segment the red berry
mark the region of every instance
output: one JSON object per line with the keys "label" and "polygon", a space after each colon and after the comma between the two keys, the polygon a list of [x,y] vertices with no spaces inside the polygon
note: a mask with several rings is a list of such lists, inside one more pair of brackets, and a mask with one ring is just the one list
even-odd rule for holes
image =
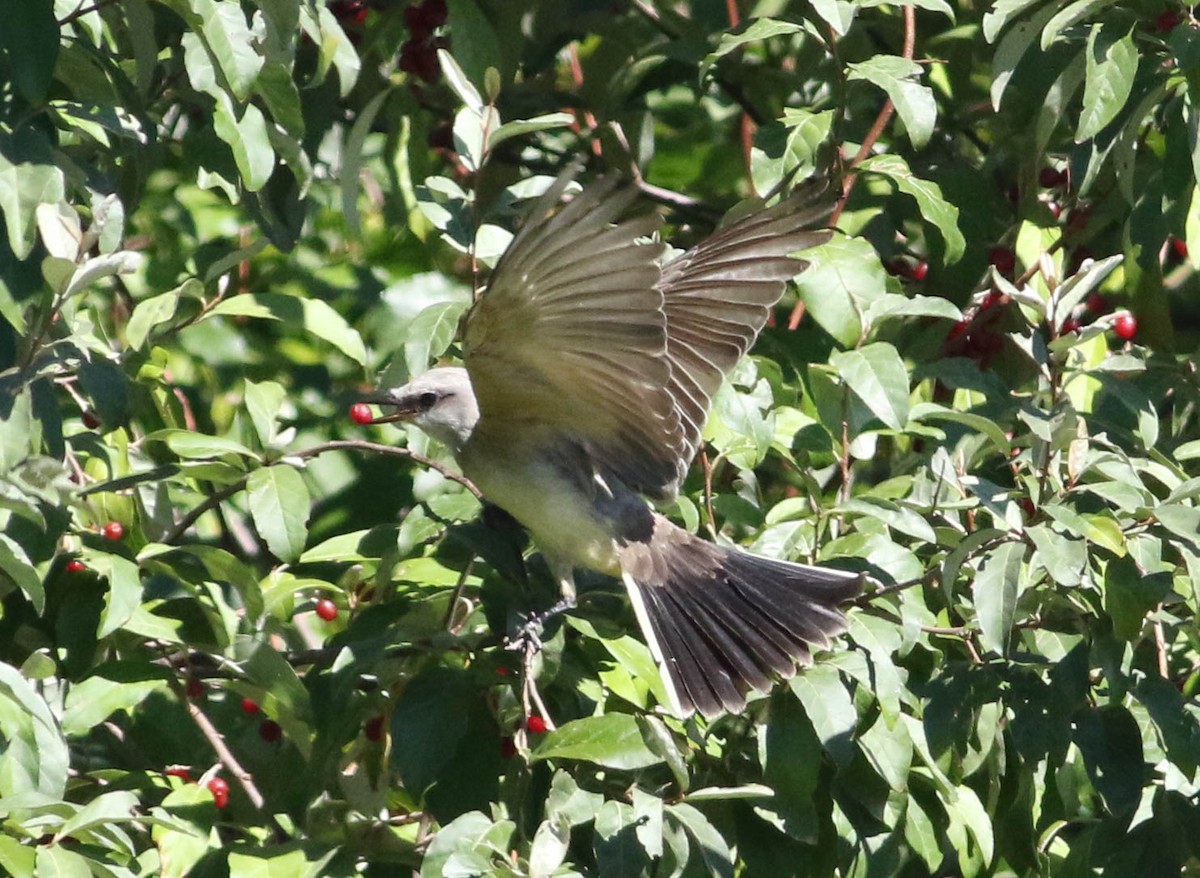
{"label": "red berry", "polygon": [[1014,252],[1009,248],[1001,246],[992,247],[988,252],[988,263],[996,268],[1001,275],[1008,277],[1013,273],[1016,263]]}
{"label": "red berry", "polygon": [[1090,313],[1097,316],[1105,314],[1110,310],[1110,306],[1106,298],[1102,295],[1098,293],[1092,293],[1086,300],[1085,308]]}
{"label": "red berry", "polygon": [[1038,179],[1041,186],[1045,188],[1053,188],[1059,185],[1062,181],[1063,177],[1063,173],[1059,170],[1053,167],[1048,166],[1041,169]]}
{"label": "red berry", "polygon": [[125,533],[123,525],[119,522],[115,521],[109,521],[102,529],[103,536],[108,539],[114,541],[118,541],[122,539]]}
{"label": "red berry", "polygon": [[1178,10],[1168,9],[1159,14],[1155,20],[1155,29],[1161,33],[1167,33],[1175,29],[1182,22],[1182,17]]}
{"label": "red berry", "polygon": [[262,740],[271,743],[277,742],[281,739],[283,732],[282,727],[275,720],[267,719],[262,722],[259,727],[259,735]]}
{"label": "red berry", "polygon": [[902,278],[908,278],[912,276],[912,269],[908,261],[902,258],[891,259],[884,262],[884,268],[890,275]]}
{"label": "red berry", "polygon": [[91,410],[87,410],[82,413],[81,418],[83,425],[89,429],[95,429],[99,427],[101,422],[97,415]]}
{"label": "red berry", "polygon": [[920,282],[924,281],[928,275],[929,267],[927,261],[921,260],[912,267],[912,277],[915,281]]}
{"label": "red berry", "polygon": [[374,419],[371,407],[365,403],[356,403],[350,406],[349,412],[351,420],[360,425],[366,425],[371,423]]}
{"label": "red berry", "polygon": [[261,709],[258,703],[249,697],[244,697],[241,701],[241,708],[244,713],[248,715],[254,715],[259,713]]}
{"label": "red berry", "polygon": [[1031,498],[1025,497],[1020,499],[1020,506],[1027,516],[1032,517],[1036,512],[1036,508]]}
{"label": "red berry", "polygon": [[86,565],[80,560],[75,559],[67,562],[66,567],[67,572],[78,573],[86,571]]}
{"label": "red berry", "polygon": [[376,742],[382,740],[384,716],[376,716],[369,719],[364,726],[364,735],[369,741]]}
{"label": "red berry", "polygon": [[203,682],[198,679],[192,678],[187,681],[185,688],[186,694],[189,699],[198,700],[205,698],[206,694],[206,688]]}
{"label": "red berry", "polygon": [[164,772],[165,776],[178,778],[185,783],[195,783],[188,769],[181,767],[168,768]]}
{"label": "red berry", "polygon": [[1081,324],[1079,320],[1073,317],[1068,317],[1063,323],[1061,329],[1061,335],[1065,335],[1076,332],[1081,328]]}
{"label": "red berry", "polygon": [[1182,260],[1187,259],[1188,255],[1188,246],[1186,240],[1175,237],[1171,237],[1171,248],[1176,257]]}
{"label": "red berry", "polygon": [[987,310],[996,306],[1005,304],[1007,300],[1007,296],[998,290],[992,289],[980,305],[981,310]]}
{"label": "red berry", "polygon": [[495,672],[498,676],[505,677],[509,676],[511,674],[511,670],[507,666],[501,665],[496,667]]}
{"label": "red berry", "polygon": [[1131,340],[1136,335],[1138,327],[1136,318],[1129,311],[1124,311],[1116,315],[1113,324],[1113,328],[1117,336],[1124,340]]}
{"label": "red berry", "polygon": [[338,615],[338,607],[333,601],[327,598],[323,598],[317,602],[315,609],[316,614],[323,620],[327,622],[333,621]]}
{"label": "red berry", "polygon": [[948,340],[956,339],[963,335],[968,329],[970,325],[970,321],[968,319],[964,319],[952,325],[947,336]]}
{"label": "red berry", "polygon": [[515,742],[512,736],[505,736],[501,738],[501,758],[506,760],[512,758],[517,752]]}
{"label": "red berry", "polygon": [[540,716],[534,715],[527,718],[526,726],[531,733],[538,734],[546,733],[547,727],[546,721]]}
{"label": "red berry", "polygon": [[1056,201],[1048,201],[1046,204],[1047,209],[1056,221],[1060,219],[1062,212],[1062,207],[1060,203]]}
{"label": "red berry", "polygon": [[229,788],[228,783],[222,778],[216,777],[208,782],[207,787],[213,797],[215,806],[219,809],[223,809],[227,806],[229,797]]}

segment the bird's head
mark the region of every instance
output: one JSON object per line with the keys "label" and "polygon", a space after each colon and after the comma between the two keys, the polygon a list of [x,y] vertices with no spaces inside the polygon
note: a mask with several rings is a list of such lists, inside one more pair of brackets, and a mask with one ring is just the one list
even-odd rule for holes
{"label": "bird's head", "polygon": [[445,443],[456,452],[462,449],[479,420],[479,410],[467,370],[460,367],[438,367],[424,373],[405,385],[394,388],[385,388],[363,400],[378,405],[390,411],[373,422],[378,423],[405,421],[412,423],[433,438]]}

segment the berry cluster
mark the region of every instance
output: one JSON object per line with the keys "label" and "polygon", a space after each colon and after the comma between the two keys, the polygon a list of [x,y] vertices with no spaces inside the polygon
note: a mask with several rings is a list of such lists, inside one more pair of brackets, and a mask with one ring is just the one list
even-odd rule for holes
{"label": "berry cluster", "polygon": [[423,0],[419,3],[408,7],[404,11],[404,19],[409,31],[409,39],[402,45],[399,60],[400,69],[428,83],[435,82],[440,74],[440,66],[437,57],[437,49],[449,47],[445,38],[435,36],[436,30],[444,25],[447,19],[447,8],[445,0]]}

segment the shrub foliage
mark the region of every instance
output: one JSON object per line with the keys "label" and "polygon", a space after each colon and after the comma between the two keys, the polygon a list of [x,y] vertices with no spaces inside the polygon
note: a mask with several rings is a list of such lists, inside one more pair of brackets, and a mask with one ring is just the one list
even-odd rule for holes
{"label": "shrub foliage", "polygon": [[[41,876],[655,875],[1160,875],[1200,869],[1197,583],[1200,579],[1200,397],[1195,366],[1197,192],[1200,31],[1186,10],[1135,0],[1001,0],[991,9],[951,0],[912,3],[463,0],[1,0],[0,42],[0,871]],[[554,600],[553,583],[515,525],[481,506],[441,449],[415,433],[353,422],[347,407],[380,379],[393,384],[456,352],[455,328],[528,203],[567,162],[584,157],[588,171],[622,168],[667,215],[675,244],[698,240],[741,200],[820,173],[844,184],[838,227],[715,404],[701,457],[670,514],[687,527],[769,554],[865,571],[872,581],[835,650],[737,716],[680,720],[663,712],[661,685],[616,582],[588,579],[581,609],[548,625],[540,652],[506,650],[503,635]]]}

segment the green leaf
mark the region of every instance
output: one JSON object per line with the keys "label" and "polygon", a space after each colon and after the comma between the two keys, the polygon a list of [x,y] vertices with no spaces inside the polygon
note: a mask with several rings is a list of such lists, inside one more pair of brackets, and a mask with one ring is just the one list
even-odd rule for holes
{"label": "green leaf", "polygon": [[180,429],[167,429],[157,431],[146,436],[144,441],[153,441],[164,442],[178,456],[188,459],[209,459],[231,454],[258,460],[258,456],[239,442],[222,437],[211,436]]}
{"label": "green leaf", "polygon": [[956,262],[965,251],[965,239],[959,227],[959,208],[946,200],[938,184],[914,175],[903,158],[894,154],[886,154],[869,158],[860,165],[862,170],[882,175],[895,182],[899,189],[912,197],[916,202],[923,217],[937,228],[945,244],[945,259],[947,263]]}
{"label": "green leaf", "polygon": [[244,401],[262,446],[267,448],[275,440],[278,418],[286,399],[286,391],[282,385],[273,381],[255,382],[246,380],[244,392]]}
{"label": "green leaf", "polygon": [[43,697],[9,664],[0,663],[0,699],[8,703],[0,706],[0,721],[6,746],[0,752],[0,798],[34,790],[60,800],[65,795],[69,760],[68,749],[54,716]]}
{"label": "green leaf", "polygon": [[257,42],[248,25],[241,4],[230,0],[190,0],[192,7],[201,19],[200,34],[210,54],[214,58],[227,86],[239,101],[245,101],[250,95],[250,91],[264,60],[256,50]]}
{"label": "green leaf", "polygon": [[[1115,2],[1115,0],[1076,0],[1063,7],[1047,22],[1041,33],[1041,48],[1043,52],[1049,49],[1062,32],[1074,25],[1098,13]],[[1051,8],[1057,8],[1053,4]]]}
{"label": "green leaf", "polygon": [[[171,291],[144,299],[137,303],[126,327],[126,341],[130,348],[140,348],[145,342],[152,328],[174,318],[179,301],[184,290],[184,285]],[[196,287],[200,286],[198,281],[191,279],[184,284],[192,284]]]}
{"label": "green leaf", "polygon": [[303,478],[297,470],[287,464],[257,468],[248,476],[247,487],[249,506],[256,529],[274,555],[284,562],[295,562],[302,554],[307,537],[307,524],[311,502],[308,490]]}
{"label": "green leaf", "polygon": [[42,104],[51,85],[59,52],[60,33],[53,3],[46,2],[29,2],[25,0],[0,0],[0,45],[8,56],[6,67],[7,77],[16,93],[25,101],[36,107]]}
{"label": "green leaf", "polygon": [[554,759],[579,759],[614,769],[633,770],[662,762],[662,758],[648,749],[634,716],[625,714],[612,713],[571,721],[547,735],[531,753],[530,757],[533,762]]}
{"label": "green leaf", "polygon": [[104,608],[100,615],[97,637],[104,638],[125,625],[141,602],[143,590],[138,565],[118,555],[89,552],[85,554],[86,561],[97,574],[107,579],[109,587],[104,600]]}
{"label": "green leaf", "polygon": [[796,285],[808,311],[821,327],[843,345],[854,345],[860,340],[863,330],[861,315],[871,302],[886,295],[886,276],[876,251],[866,239],[850,238],[836,233],[828,243],[806,251],[805,255],[811,262],[811,266],[796,279]]}
{"label": "green leaf", "polygon": [[23,548],[4,533],[0,533],[0,573],[9,578],[24,594],[39,615],[43,612],[45,605],[45,593],[41,579]]}
{"label": "green leaf", "polygon": [[213,118],[214,132],[230,146],[245,189],[255,193],[266,184],[275,168],[275,154],[271,144],[264,115],[254,104],[247,104],[239,118],[236,109],[224,94],[219,93]]}
{"label": "green leaf", "polygon": [[302,3],[300,21],[303,32],[319,47],[320,52],[316,79],[321,82],[326,76],[331,65],[337,72],[339,80],[339,95],[345,99],[356,83],[361,64],[357,51],[330,8],[322,4],[315,7],[317,19],[311,17],[312,5]]}
{"label": "green leaf", "polygon": [[504,123],[491,132],[487,140],[487,149],[491,150],[508,139],[525,134],[569,126],[575,122],[575,118],[572,114],[563,112],[556,112]]}
{"label": "green leaf", "polygon": [[433,834],[432,840],[421,862],[420,878],[445,878],[453,874],[459,874],[465,878],[473,873],[453,873],[448,869],[451,859],[468,852],[482,855],[485,872],[475,873],[479,875],[492,874],[491,861],[494,856],[505,860],[511,847],[511,840],[516,828],[514,822],[507,820],[494,821],[479,811],[472,811],[460,815]]}
{"label": "green leaf", "polygon": [[361,365],[366,364],[366,352],[360,335],[327,303],[321,300],[273,293],[243,294],[226,299],[210,310],[208,316],[246,316],[277,320],[290,325],[302,325],[305,330],[337,347],[340,351]]}
{"label": "green leaf", "polygon": [[902,429],[908,418],[909,393],[908,372],[895,347],[886,342],[876,342],[857,349],[837,352],[830,356],[829,361],[853,393],[887,426],[893,429]]}
{"label": "green leaf", "polygon": [[1025,545],[1017,542],[1005,542],[983,556],[972,587],[976,615],[980,630],[980,640],[985,649],[1002,654],[1006,653],[1009,636],[1014,620],[1020,577],[1021,564],[1025,556]]}
{"label": "green leaf", "polygon": [[699,75],[702,82],[718,60],[744,45],[782,35],[790,35],[803,32],[804,25],[771,18],[756,18],[732,30],[721,34],[716,48],[705,57],[699,68]]}
{"label": "green leaf", "polygon": [[850,80],[861,80],[872,83],[882,89],[892,101],[907,131],[914,148],[919,149],[929,141],[936,123],[937,106],[930,88],[919,82],[923,67],[912,61],[898,56],[876,55],[865,61],[847,64]]}
{"label": "green leaf", "polygon": [[1130,29],[1110,22],[1092,24],[1086,49],[1087,67],[1084,95],[1075,136],[1077,143],[1092,138],[1116,118],[1130,97],[1138,65],[1139,54]]}
{"label": "green leaf", "polygon": [[431,359],[442,355],[455,338],[462,315],[469,308],[469,303],[464,301],[445,301],[434,303],[424,308],[407,326],[408,339],[404,346],[405,363],[411,376],[419,375],[428,369]]}
{"label": "green leaf", "polygon": [[[762,803],[759,809],[769,811],[778,818],[780,827],[790,836],[804,843],[815,844],[818,838],[819,816],[814,804],[821,767],[821,742],[801,702],[790,693],[780,692],[773,696],[768,724],[760,734],[760,756],[763,766],[763,780],[775,794],[770,802]],[[700,800],[702,791],[697,791],[687,798],[694,802]]]}
{"label": "green leaf", "polygon": [[1117,816],[1129,814],[1137,805],[1146,776],[1141,733],[1135,719],[1125,707],[1113,705],[1082,709],[1074,717],[1074,740],[1083,755],[1088,774],[1097,791],[1103,796],[1106,806]]}
{"label": "green leaf", "polygon": [[[124,679],[122,673],[109,665],[71,687],[67,694],[62,722],[63,732],[70,737],[84,736],[118,711],[129,713],[154,692],[166,694],[169,690],[166,670],[147,666],[128,667],[123,669],[151,679]],[[151,669],[162,671],[151,675]]]}
{"label": "green leaf", "polygon": [[936,421],[943,420],[959,423],[987,437],[1005,457],[1010,456],[1012,451],[1011,443],[1001,426],[995,420],[980,415],[948,409],[935,403],[921,403],[911,408],[910,417],[913,421]]}
{"label": "green leaf", "polygon": [[1171,587],[1170,577],[1164,574],[1146,574],[1140,570],[1132,557],[1127,555],[1109,562],[1105,570],[1104,581],[1104,607],[1112,620],[1114,636],[1126,641],[1132,641],[1138,638],[1142,630],[1146,614],[1152,610],[1164,599]]}
{"label": "green leaf", "polygon": [[847,766],[854,757],[855,748],[853,737],[858,721],[858,716],[846,686],[837,670],[829,665],[818,664],[799,673],[787,684],[804,705],[806,713],[825,749],[840,766]]}
{"label": "green leaf", "polygon": [[571,824],[565,815],[551,813],[539,826],[535,832],[530,846],[529,857],[529,878],[550,878],[564,861],[568,850]]}
{"label": "green leaf", "polygon": [[679,823],[696,842],[692,850],[699,849],[699,854],[706,872],[715,878],[734,878],[734,857],[729,845],[703,813],[698,809],[685,803],[676,803],[666,808],[664,813]]}
{"label": "green leaf", "polygon": [[594,828],[595,835],[594,846],[598,873],[606,875],[643,875],[651,861],[636,832],[639,819],[632,806],[616,800],[609,799],[602,804],[595,817]]}
{"label": "green leaf", "polygon": [[[64,174],[58,167],[27,162],[11,163],[5,155],[6,141],[0,136],[0,211],[7,227],[9,247],[19,261],[28,257],[34,246],[36,234],[36,208],[43,203],[57,205],[64,197]],[[21,3],[23,0],[7,0],[8,3]]]}

